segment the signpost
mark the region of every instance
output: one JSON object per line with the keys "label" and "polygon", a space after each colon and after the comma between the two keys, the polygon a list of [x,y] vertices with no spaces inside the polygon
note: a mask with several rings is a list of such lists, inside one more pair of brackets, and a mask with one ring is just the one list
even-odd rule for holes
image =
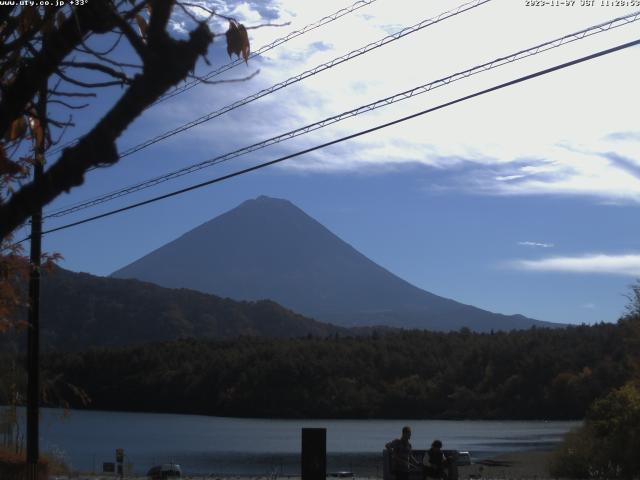
{"label": "signpost", "polygon": [[124,457],[124,449],[120,448],[119,448],[117,449],[116,450],[116,455],[117,473],[120,477],[122,480],[124,473],[123,465]]}

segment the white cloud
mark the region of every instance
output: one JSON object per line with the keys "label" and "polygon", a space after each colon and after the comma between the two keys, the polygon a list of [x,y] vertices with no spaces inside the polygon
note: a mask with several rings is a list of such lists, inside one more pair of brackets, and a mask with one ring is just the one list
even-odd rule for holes
{"label": "white cloud", "polygon": [[582,305],[583,308],[592,310],[596,308],[596,305],[593,303],[587,303]]}
{"label": "white cloud", "polygon": [[508,181],[521,179],[526,177],[526,175],[517,174],[515,175],[500,175],[495,177],[495,180],[500,181]]}
{"label": "white cloud", "polygon": [[[441,187],[492,195],[550,195],[589,196],[610,204],[640,203],[640,177],[632,167],[640,162],[636,115],[640,105],[640,97],[627,94],[640,84],[640,70],[628,67],[638,62],[638,49],[631,49],[455,105],[284,164],[279,168],[339,173],[345,171],[383,172],[416,163],[446,171],[448,184],[439,179]],[[182,142],[209,145],[220,153],[222,138],[237,148],[328,117],[605,20],[613,16],[609,8],[526,9],[510,0],[497,0],[313,76],[237,110],[238,114],[211,121],[180,136]],[[248,69],[260,68],[261,74],[250,82],[203,88],[170,107],[175,123],[190,120],[240,98],[245,97],[400,29],[458,6],[460,1],[410,2],[412,8],[399,8],[387,0],[379,1],[286,43],[249,62]],[[615,29],[461,81],[402,102],[330,126],[282,144],[289,153],[354,133],[556,64],[626,41],[634,35],[634,25]],[[289,27],[250,29],[253,50],[347,5],[343,1],[273,0],[265,3],[207,1],[208,5],[249,23],[293,21]],[[163,131],[169,127],[165,116],[157,116]],[[243,76],[245,71],[239,68],[228,75]],[[615,161],[609,153],[624,157],[625,162]],[[614,14],[621,16],[631,9],[620,8]],[[475,38],[474,42],[460,42],[458,38]],[[242,131],[241,137],[226,134]],[[180,119],[180,111],[189,112]]]}
{"label": "white cloud", "polygon": [[247,25],[254,24],[258,24],[262,19],[262,17],[258,11],[253,9],[249,3],[244,2],[235,6],[235,8],[230,12],[230,16],[235,18],[242,23],[246,23]]}
{"label": "white cloud", "polygon": [[181,35],[187,35],[189,32],[185,21],[180,21],[172,19],[171,19],[169,23],[171,29],[175,32]]}
{"label": "white cloud", "polygon": [[519,269],[532,271],[549,272],[578,273],[585,274],[600,274],[619,275],[636,277],[640,277],[640,254],[626,254],[620,255],[598,254],[593,254],[584,256],[568,257],[551,257],[535,260],[517,260],[510,263],[512,267]]}
{"label": "white cloud", "polygon": [[519,244],[517,245],[545,248],[550,248],[554,247],[554,244],[550,243],[546,243],[527,241],[522,241],[517,243]]}

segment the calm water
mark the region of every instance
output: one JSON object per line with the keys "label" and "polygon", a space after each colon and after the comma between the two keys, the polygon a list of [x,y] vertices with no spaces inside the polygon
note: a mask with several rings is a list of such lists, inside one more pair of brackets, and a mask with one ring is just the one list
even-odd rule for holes
{"label": "calm water", "polygon": [[132,463],[135,473],[144,473],[154,464],[171,461],[181,464],[186,474],[268,474],[276,471],[284,475],[298,473],[302,427],[323,427],[327,429],[328,470],[349,469],[360,475],[381,473],[379,462],[383,445],[392,438],[398,437],[402,426],[408,423],[413,429],[412,445],[416,448],[427,448],[433,439],[441,438],[446,448],[470,451],[474,459],[511,451],[546,448],[558,442],[564,433],[576,426],[579,422],[507,421],[349,420],[276,420],[228,418],[185,415],[74,411],[64,419],[61,410],[43,409],[41,425],[41,450],[57,452],[64,456],[74,469],[85,471],[100,471],[103,462],[114,461],[114,449],[124,448],[127,462]]}

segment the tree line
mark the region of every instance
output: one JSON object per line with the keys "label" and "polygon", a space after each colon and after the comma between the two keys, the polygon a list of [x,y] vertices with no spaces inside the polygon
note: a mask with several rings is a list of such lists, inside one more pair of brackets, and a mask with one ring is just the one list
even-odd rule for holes
{"label": "tree line", "polygon": [[[77,353],[51,354],[43,360],[48,378],[56,378],[60,395],[70,400],[71,406],[113,410],[185,413],[228,416],[291,418],[403,418],[490,419],[583,419],[590,404],[597,398],[625,384],[633,375],[633,352],[638,332],[637,319],[622,319],[618,323],[551,329],[534,328],[524,331],[475,333],[465,329],[451,333],[419,331],[384,332],[358,337],[339,336],[272,339],[249,337],[220,341],[187,339],[123,348],[99,348]],[[73,389],[82,387],[90,399],[89,405],[82,405]]]}

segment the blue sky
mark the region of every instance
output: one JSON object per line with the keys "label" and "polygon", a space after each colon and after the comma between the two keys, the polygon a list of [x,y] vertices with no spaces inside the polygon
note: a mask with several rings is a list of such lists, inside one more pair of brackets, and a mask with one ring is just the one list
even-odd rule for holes
{"label": "blue sky", "polygon": [[[639,48],[633,48],[442,110],[397,126],[210,187],[45,237],[44,249],[62,253],[64,268],[106,275],[245,200],[262,194],[289,199],[354,247],[395,274],[428,291],[492,311],[566,323],[614,321],[624,312],[628,287],[640,275],[639,214],[640,195]],[[495,0],[314,76],[122,160],[118,165],[90,173],[84,185],[55,201],[49,208],[61,207],[186,166],[493,59],[631,12],[625,7],[526,7],[524,1]],[[365,8],[287,43],[226,73],[224,78],[239,78],[260,69],[260,73],[247,82],[199,86],[147,111],[122,137],[118,147],[124,149],[398,30],[458,6],[461,2],[439,2],[378,0]],[[379,124],[520,76],[640,37],[639,21],[470,78],[139,193],[46,224],[50,228],[230,172]],[[274,0],[262,2],[200,2],[250,25],[272,22],[292,22],[289,26],[249,30],[254,49],[352,3],[347,1]],[[75,118],[78,126],[67,139],[89,127],[120,93],[117,87]],[[217,39],[208,56],[213,68],[228,62],[222,39]],[[177,14],[171,26],[178,37],[190,26],[187,18]],[[213,31],[225,32],[225,22],[214,21]]]}

